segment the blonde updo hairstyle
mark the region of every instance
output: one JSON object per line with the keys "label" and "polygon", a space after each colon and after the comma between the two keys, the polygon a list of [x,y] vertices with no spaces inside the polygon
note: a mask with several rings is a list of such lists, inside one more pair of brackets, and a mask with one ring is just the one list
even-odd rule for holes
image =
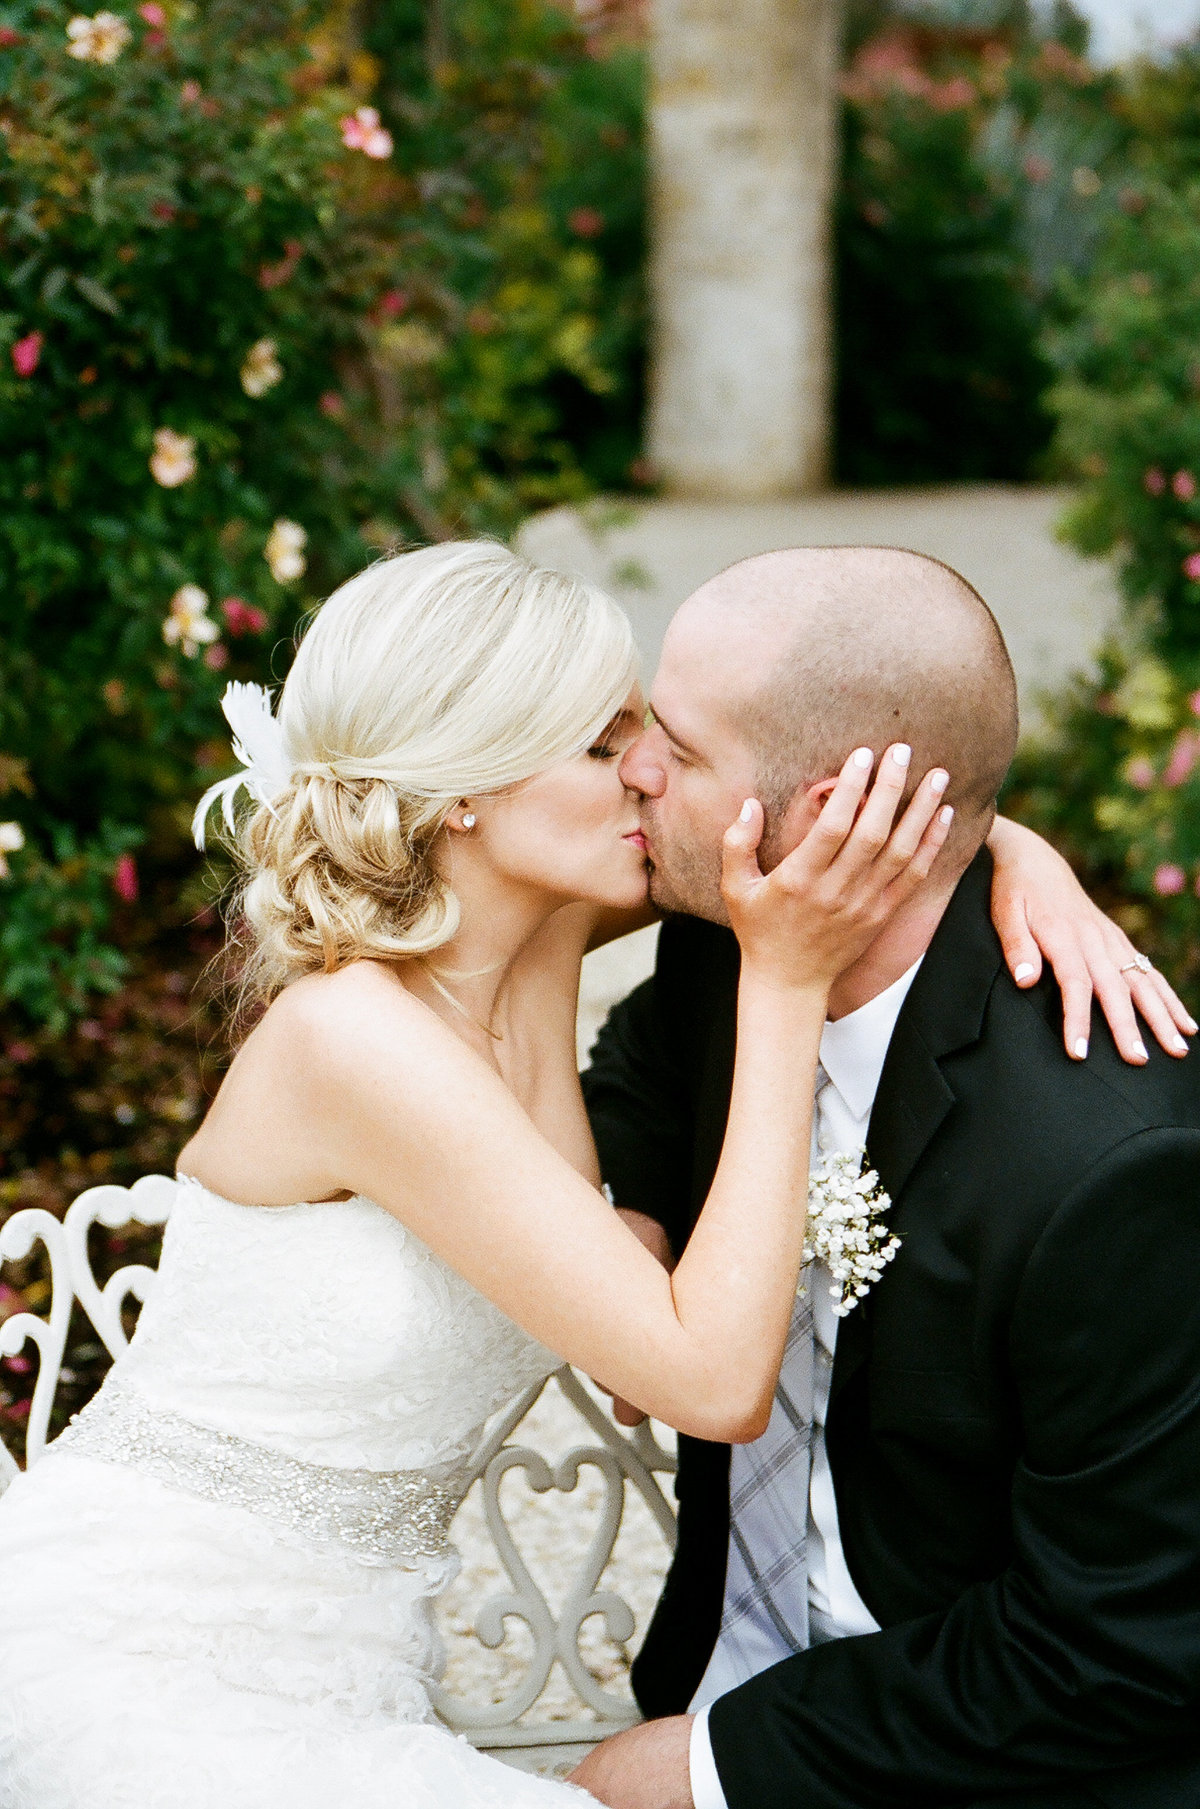
{"label": "blonde updo hairstyle", "polygon": [[541,568],[491,542],[464,541],[407,552],[380,562],[346,583],[315,613],[283,689],[277,712],[292,776],[283,794],[253,808],[239,825],[238,848],[245,875],[238,902],[251,939],[242,984],[242,1003],[266,1002],[293,979],[367,957],[393,959],[426,955],[451,939],[459,923],[459,903],[432,860],[435,841],[455,803],[504,791],[588,747],[619,710],[636,676],[636,656],[628,621],[610,597],[581,579]]}

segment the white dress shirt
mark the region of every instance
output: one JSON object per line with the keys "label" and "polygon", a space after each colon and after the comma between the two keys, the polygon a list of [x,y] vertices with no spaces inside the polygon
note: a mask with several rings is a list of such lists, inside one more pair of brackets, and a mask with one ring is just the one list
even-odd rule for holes
{"label": "white dress shirt", "polygon": [[[812,1293],[815,1354],[812,1389],[811,1469],[804,1535],[807,1539],[807,1616],[811,1643],[879,1629],[854,1586],[845,1562],[824,1435],[838,1326],[826,1270],[818,1266],[808,1281]],[[864,1006],[823,1027],[813,1128],[813,1163],[831,1153],[863,1147],[878,1084],[898,1016],[921,961]],[[707,1727],[709,1706],[721,1695],[791,1654],[768,1615],[739,1618],[731,1627],[725,1625],[690,1708],[694,1716],[690,1752],[691,1786],[695,1809],[728,1809],[711,1751]],[[775,1520],[795,1513],[796,1503],[757,1495],[749,1500],[738,1523],[745,1531],[745,1517],[765,1512]],[[731,1451],[731,1495],[737,1493],[738,1445]],[[735,1548],[731,1547],[726,1589],[733,1587]]]}

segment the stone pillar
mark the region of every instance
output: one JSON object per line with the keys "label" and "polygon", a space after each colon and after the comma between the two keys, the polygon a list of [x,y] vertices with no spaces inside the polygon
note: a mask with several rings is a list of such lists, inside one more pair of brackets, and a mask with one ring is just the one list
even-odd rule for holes
{"label": "stone pillar", "polygon": [[837,90],[841,22],[839,0],[652,0],[651,219],[652,364],[648,449],[671,492],[718,499],[757,499],[819,488],[828,479],[831,406],[831,204],[836,162]]}

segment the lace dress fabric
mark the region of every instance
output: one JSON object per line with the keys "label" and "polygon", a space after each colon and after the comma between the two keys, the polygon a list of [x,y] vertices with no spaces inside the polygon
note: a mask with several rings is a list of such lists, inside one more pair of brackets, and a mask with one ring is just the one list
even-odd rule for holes
{"label": "lace dress fabric", "polygon": [[567,1809],[593,1800],[571,1787],[527,1776],[482,1755],[435,1722],[427,1691],[441,1661],[429,1605],[458,1567],[443,1533],[484,1421],[558,1362],[370,1200],[253,1209],[181,1180],[155,1287],[132,1342],[89,1409],[0,1500],[0,1809],[393,1809]]}

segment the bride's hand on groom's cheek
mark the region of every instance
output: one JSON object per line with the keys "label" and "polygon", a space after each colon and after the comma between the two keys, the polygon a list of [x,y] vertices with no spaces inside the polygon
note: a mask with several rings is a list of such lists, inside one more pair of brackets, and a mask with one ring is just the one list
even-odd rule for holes
{"label": "bride's hand on groom's cheek", "polygon": [[798,844],[764,873],[759,857],[765,825],[762,802],[750,797],[723,838],[721,892],[741,953],[741,990],[751,976],[775,989],[823,991],[862,955],[898,909],[919,894],[950,832],[955,809],[943,801],[951,777],[944,767],[928,770],[906,802],[912,749],[898,742],[884,750],[876,771],[873,751],[864,745],[849,755],[835,781],[810,788],[805,801],[816,813]]}
{"label": "bride's hand on groom's cheek", "polygon": [[998,818],[988,841],[996,863],[991,910],[1009,970],[1018,986],[1028,989],[1041,977],[1043,958],[1050,964],[1063,997],[1065,1048],[1072,1059],[1085,1059],[1090,1038],[1093,998],[1099,1003],[1123,1059],[1139,1066],[1148,1060],[1138,1012],[1162,1047],[1177,1058],[1186,1055],[1197,1024],[1162,974],[1139,966],[1139,952],[1125,933],[1088,898],[1065,859],[1037,834],[1005,818]]}
{"label": "bride's hand on groom's cheek", "polygon": [[683,1715],[647,1722],[602,1741],[571,1775],[569,1780],[612,1809],[694,1809],[690,1780],[689,1756],[692,1716]]}

